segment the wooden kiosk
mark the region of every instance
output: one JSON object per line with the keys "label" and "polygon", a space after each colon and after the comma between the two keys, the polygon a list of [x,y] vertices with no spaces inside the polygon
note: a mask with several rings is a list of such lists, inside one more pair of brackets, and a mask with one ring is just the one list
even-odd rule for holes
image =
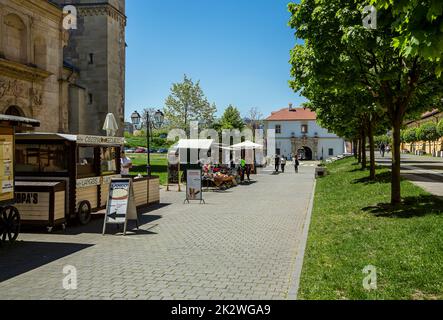
{"label": "wooden kiosk", "polygon": [[[38,224],[47,226],[49,232],[54,227],[60,225],[64,226],[68,221],[75,219],[82,225],[88,224],[91,219],[91,214],[106,208],[110,183],[113,178],[121,178],[120,171],[120,153],[125,138],[45,133],[34,133],[30,134],[17,134],[16,157],[17,186],[19,193],[24,224]],[[147,206],[150,202],[159,202],[159,190],[158,177],[147,178],[134,179],[134,191],[136,198],[137,206]]]}
{"label": "wooden kiosk", "polygon": [[0,244],[8,239],[11,243],[16,240],[20,231],[21,220],[20,213],[16,206],[15,200],[15,188],[14,184],[15,172],[15,160],[14,156],[15,144],[14,136],[16,127],[36,127],[40,125],[40,121],[14,116],[4,115],[0,114]]}

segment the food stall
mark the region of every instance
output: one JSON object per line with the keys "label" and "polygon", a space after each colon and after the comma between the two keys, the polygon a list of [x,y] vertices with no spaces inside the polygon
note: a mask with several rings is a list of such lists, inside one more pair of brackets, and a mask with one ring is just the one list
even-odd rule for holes
{"label": "food stall", "polygon": [[[120,171],[120,152],[124,142],[124,138],[80,135],[75,135],[48,133],[16,134],[16,178],[19,182],[20,198],[23,199],[20,209],[23,213],[23,223],[45,225],[50,232],[56,226],[62,226],[74,219],[84,226],[90,222],[92,214],[106,208],[110,182],[114,178],[121,178]],[[159,202],[159,184],[158,177],[135,177],[133,183],[137,207],[146,206],[150,203]]]}
{"label": "food stall", "polygon": [[19,117],[0,114],[0,200],[0,243],[8,240],[11,242],[15,241],[19,235],[21,223],[21,217],[16,205],[15,189],[14,182],[15,177],[14,170],[15,161],[14,157],[15,143],[14,138],[16,127],[36,127],[40,125],[40,121]]}

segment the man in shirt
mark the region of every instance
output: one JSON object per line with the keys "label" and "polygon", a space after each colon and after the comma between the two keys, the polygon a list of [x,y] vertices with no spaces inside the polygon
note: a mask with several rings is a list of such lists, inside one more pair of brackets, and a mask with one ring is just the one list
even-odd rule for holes
{"label": "man in shirt", "polygon": [[129,175],[129,171],[132,167],[132,162],[130,158],[126,156],[125,152],[123,150],[121,153],[121,175]]}

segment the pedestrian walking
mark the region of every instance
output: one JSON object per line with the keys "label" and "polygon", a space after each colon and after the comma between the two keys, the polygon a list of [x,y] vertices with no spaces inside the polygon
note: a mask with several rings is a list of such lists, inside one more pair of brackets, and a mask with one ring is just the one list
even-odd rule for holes
{"label": "pedestrian walking", "polygon": [[380,148],[380,153],[383,158],[385,155],[386,147],[384,143],[381,143]]}
{"label": "pedestrian walking", "polygon": [[281,156],[277,155],[275,157],[275,172],[278,173],[279,173],[280,163],[280,157]]}
{"label": "pedestrian walking", "polygon": [[281,160],[281,168],[283,174],[285,172],[285,168],[287,160],[286,161],[286,156],[282,156],[280,162]]}
{"label": "pedestrian walking", "polygon": [[390,145],[387,145],[386,148],[386,153],[389,154],[390,154],[391,149]]}
{"label": "pedestrian walking", "polygon": [[298,159],[298,155],[296,155],[293,159],[295,169],[295,173],[298,173],[299,171],[299,166],[300,164]]}

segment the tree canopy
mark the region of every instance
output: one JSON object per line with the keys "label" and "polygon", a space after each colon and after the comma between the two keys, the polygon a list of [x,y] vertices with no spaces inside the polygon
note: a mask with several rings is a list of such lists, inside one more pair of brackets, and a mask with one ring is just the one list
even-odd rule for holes
{"label": "tree canopy", "polygon": [[[303,44],[297,44],[291,52],[292,75],[293,79],[290,83],[293,89],[309,99],[323,125],[335,118],[333,130],[340,135],[344,131],[357,131],[356,127],[352,128],[348,126],[359,125],[362,114],[368,117],[379,117],[381,121],[389,121],[393,133],[392,204],[401,202],[400,183],[400,130],[404,120],[410,115],[425,111],[429,106],[437,104],[441,100],[442,82],[436,77],[434,61],[422,57],[416,52],[405,51],[393,45],[395,39],[404,35],[399,27],[393,6],[378,6],[377,29],[367,29],[362,24],[363,8],[369,3],[359,0],[302,0],[300,4],[291,3],[288,7],[291,14],[290,26],[294,29],[296,37],[303,40]],[[340,128],[340,122],[347,124],[348,128]],[[332,107],[339,115],[330,115]]]}
{"label": "tree canopy", "polygon": [[171,127],[188,131],[188,127],[191,121],[198,121],[203,128],[210,127],[214,120],[214,117],[216,110],[215,104],[210,104],[204,94],[199,81],[195,82],[184,74],[183,82],[173,84],[171,88],[171,93],[167,98],[165,102],[165,117]]}
{"label": "tree canopy", "polygon": [[239,111],[235,106],[231,105],[230,105],[225,109],[224,113],[219,121],[220,130],[221,129],[236,129],[241,130],[243,129],[245,125],[243,120]]}

